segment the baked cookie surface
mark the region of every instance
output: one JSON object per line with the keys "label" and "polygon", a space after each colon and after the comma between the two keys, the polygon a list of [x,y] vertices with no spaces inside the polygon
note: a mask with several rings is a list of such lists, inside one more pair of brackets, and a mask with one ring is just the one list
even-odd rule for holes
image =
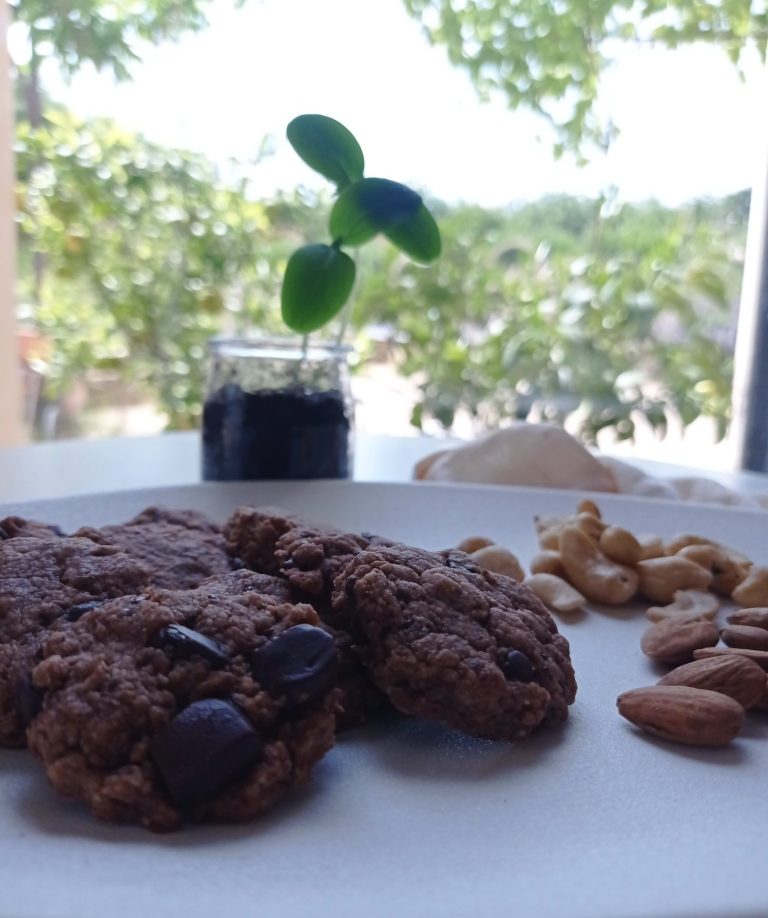
{"label": "baked cookie surface", "polygon": [[85,538],[45,538],[17,536],[0,542],[0,746],[23,746],[26,722],[34,712],[36,697],[27,684],[27,677],[42,639],[51,628],[64,627],[71,620],[107,598],[140,592],[148,583],[149,575],[144,565],[111,547],[98,545]]}
{"label": "baked cookie surface", "polygon": [[339,728],[344,729],[365,723],[389,705],[382,693],[372,682],[359,657],[356,641],[349,632],[344,618],[334,613],[331,602],[334,579],[354,556],[373,544],[389,542],[370,533],[354,534],[305,520],[276,508],[239,507],[222,528],[230,554],[237,557],[249,568],[281,578],[290,586],[294,599],[311,603],[335,638],[339,657]]}
{"label": "baked cookie surface", "polygon": [[226,544],[219,528],[198,512],[189,510],[173,510],[155,507],[149,507],[125,524],[100,527],[83,527],[74,535],[86,537],[99,544],[111,546],[123,551],[145,564],[149,568],[152,586],[169,589],[191,589],[197,587],[207,578],[224,574],[232,570],[233,564],[226,550]]}
{"label": "baked cookie surface", "polygon": [[176,591],[149,589],[145,595],[111,600],[60,632],[50,634],[42,647],[42,659],[33,670],[33,684],[45,694],[42,709],[28,730],[30,748],[42,761],[52,785],[63,795],[84,800],[96,816],[109,821],[138,823],[154,830],[169,830],[188,820],[244,821],[255,817],[308,778],[312,767],[334,743],[336,656],[334,643],[310,606],[288,603],[266,594],[236,592],[242,571],[194,590]]}
{"label": "baked cookie surface", "polygon": [[374,547],[354,556],[335,581],[334,606],[338,613],[349,619],[363,660],[378,686],[400,711],[440,721],[469,734],[492,739],[514,740],[525,736],[541,725],[566,719],[577,690],[567,640],[559,634],[550,613],[527,588],[503,576],[473,570],[461,552],[432,553],[400,545]]}

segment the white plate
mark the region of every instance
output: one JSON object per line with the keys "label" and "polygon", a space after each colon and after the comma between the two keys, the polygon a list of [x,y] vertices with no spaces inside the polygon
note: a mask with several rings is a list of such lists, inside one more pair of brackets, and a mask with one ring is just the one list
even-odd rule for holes
{"label": "white plate", "polygon": [[[317,767],[312,786],[251,826],[192,827],[166,836],[95,822],[81,805],[56,798],[27,752],[0,751],[0,915],[21,918],[247,915],[370,918],[377,916],[669,916],[739,916],[768,914],[768,883],[765,878],[768,813],[768,717],[750,716],[745,732],[730,748],[708,751],[667,744],[640,735],[616,714],[615,698],[621,691],[655,681],[659,677],[638,647],[644,619],[636,613],[591,611],[579,622],[561,627],[570,640],[580,690],[568,724],[513,745],[475,741],[427,723],[408,719],[348,733]],[[349,529],[375,531],[430,548],[445,547],[470,534],[486,534],[513,548],[526,562],[535,549],[531,516],[572,511],[579,496],[571,492],[424,485],[316,483],[209,485],[0,506],[0,516],[16,511],[71,527],[120,521],[152,502],[200,509],[221,520],[239,503],[276,504]],[[604,516],[637,532],[694,532],[726,541],[768,564],[768,516],[758,513],[600,495]]]}

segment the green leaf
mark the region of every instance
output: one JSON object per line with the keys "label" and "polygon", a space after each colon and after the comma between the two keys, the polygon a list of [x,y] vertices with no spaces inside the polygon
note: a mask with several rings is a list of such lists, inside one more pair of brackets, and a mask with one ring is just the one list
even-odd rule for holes
{"label": "green leaf", "polygon": [[344,245],[356,246],[368,241],[378,233],[387,230],[411,220],[423,205],[421,197],[405,185],[382,178],[365,178],[347,187],[340,195],[333,207],[330,217],[330,231],[334,239],[340,239]]}
{"label": "green leaf", "polygon": [[420,207],[413,216],[385,231],[386,237],[401,250],[415,261],[423,264],[427,264],[435,260],[441,253],[441,238],[437,224],[426,206],[422,203]]}
{"label": "green leaf", "polygon": [[282,285],[281,300],[282,317],[288,327],[301,334],[307,334],[320,328],[340,311],[352,291],[355,277],[355,264],[349,256],[334,247],[322,244],[316,244],[303,247],[294,252],[287,264]]}
{"label": "green leaf", "polygon": [[336,120],[323,115],[305,114],[293,119],[287,127],[287,138],[297,153],[307,165],[335,183],[340,190],[362,178],[364,169],[364,155],[356,138],[346,127]]}

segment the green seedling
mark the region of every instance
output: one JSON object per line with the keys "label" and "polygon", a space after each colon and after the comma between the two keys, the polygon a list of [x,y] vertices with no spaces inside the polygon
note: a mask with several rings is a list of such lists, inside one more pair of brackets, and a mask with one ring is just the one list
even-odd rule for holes
{"label": "green seedling", "polygon": [[305,335],[322,327],[339,313],[349,298],[355,282],[356,268],[354,260],[342,248],[360,246],[381,233],[414,261],[424,264],[434,261],[441,252],[440,232],[435,221],[419,194],[402,184],[387,179],[364,176],[364,156],[359,144],[351,132],[338,121],[322,115],[304,114],[291,121],[287,129],[288,140],[305,163],[337,185],[337,197],[330,214],[329,223],[331,243],[306,245],[293,253],[287,264],[281,292],[282,315],[286,325],[294,331]]}

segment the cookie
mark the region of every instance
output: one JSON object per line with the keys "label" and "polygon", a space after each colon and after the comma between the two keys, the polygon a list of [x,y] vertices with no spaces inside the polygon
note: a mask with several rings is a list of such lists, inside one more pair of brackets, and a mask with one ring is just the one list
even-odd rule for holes
{"label": "cookie", "polygon": [[274,508],[240,507],[225,524],[223,530],[229,553],[240,559],[245,566],[259,572],[285,577],[300,597],[314,604],[321,615],[332,623],[333,613],[330,602],[334,578],[352,557],[374,544],[390,544],[387,539],[368,533],[347,533],[332,527],[307,521]]}
{"label": "cookie", "polygon": [[462,732],[491,739],[512,740],[524,737],[541,725],[565,720],[577,689],[567,643],[546,608],[526,587],[506,577],[472,570],[458,552],[436,554],[405,546],[379,546],[357,554],[335,580],[334,604],[339,614],[350,618],[362,659],[376,683],[399,711],[443,722]]}
{"label": "cookie", "polygon": [[29,728],[30,749],[42,760],[51,783],[62,794],[85,801],[97,817],[108,821],[137,823],[157,831],[174,829],[184,820],[244,821],[261,814],[293,787],[307,782],[312,767],[333,744],[336,664],[335,646],[311,606],[279,602],[274,596],[236,592],[232,575],[219,587],[213,582],[191,591],[148,590],[143,596],[114,599],[43,642],[42,661],[33,669],[33,685],[44,692],[43,708]]}
{"label": "cookie", "polygon": [[390,544],[385,540],[370,533],[358,534],[346,533],[328,526],[312,523],[274,508],[240,507],[223,527],[229,552],[242,560],[245,565],[269,575],[277,575],[290,585],[295,599],[311,603],[334,636],[339,656],[339,704],[338,729],[346,729],[364,723],[389,706],[384,696],[373,684],[359,658],[355,640],[346,627],[347,623],[333,612],[331,597],[334,578],[355,555],[374,544]]}
{"label": "cookie", "polygon": [[41,522],[36,520],[30,520],[17,516],[10,516],[0,520],[0,541],[13,538],[25,537],[51,538],[64,536],[63,532],[58,526]]}
{"label": "cookie", "polygon": [[232,570],[233,563],[226,550],[226,543],[218,527],[197,512],[150,507],[125,524],[98,528],[86,527],[80,529],[75,535],[86,537],[99,544],[112,546],[139,560],[149,568],[152,586],[169,589],[190,589],[198,586],[207,578],[224,574]]}
{"label": "cookie", "polygon": [[139,592],[148,584],[149,573],[141,563],[110,547],[98,545],[85,538],[42,538],[17,536],[0,542],[0,746],[23,746],[26,721],[33,715],[37,700],[26,681],[42,637],[53,627],[60,627],[106,598]]}

